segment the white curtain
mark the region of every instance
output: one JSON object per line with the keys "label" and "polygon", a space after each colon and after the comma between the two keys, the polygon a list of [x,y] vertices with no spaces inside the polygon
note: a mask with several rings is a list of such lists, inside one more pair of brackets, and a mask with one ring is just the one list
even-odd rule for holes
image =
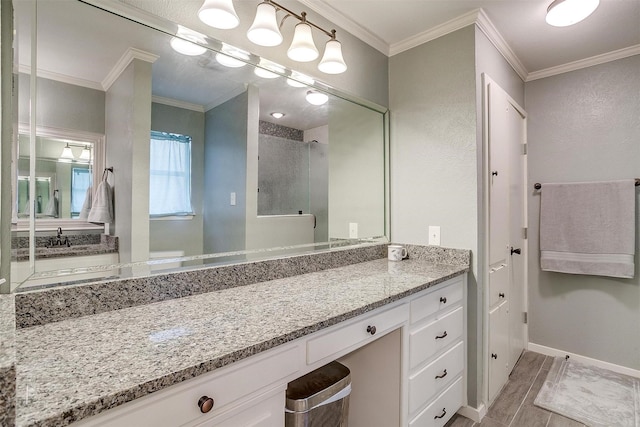
{"label": "white curtain", "polygon": [[150,201],[149,210],[151,216],[165,216],[193,214],[191,202],[191,140],[189,136],[152,131],[151,135],[150,156]]}

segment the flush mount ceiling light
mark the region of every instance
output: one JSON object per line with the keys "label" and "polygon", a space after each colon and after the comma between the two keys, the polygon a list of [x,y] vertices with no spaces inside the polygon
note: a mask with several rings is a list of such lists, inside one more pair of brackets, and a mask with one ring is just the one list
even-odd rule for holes
{"label": "flush mount ceiling light", "polygon": [[308,91],[306,97],[306,99],[310,104],[318,106],[325,104],[328,100],[328,95],[325,94],[320,92],[314,91]]}
{"label": "flush mount ceiling light", "polygon": [[198,12],[199,19],[206,24],[212,27],[220,29],[231,29],[237,27],[239,24],[239,18],[234,9],[232,0],[205,0],[204,3]]}
{"label": "flush mount ceiling light", "polygon": [[595,11],[599,4],[599,0],[556,0],[548,7],[546,18],[546,22],[550,25],[560,27],[570,26],[579,22],[586,18]]}
{"label": "flush mount ceiling light", "polygon": [[225,66],[233,68],[237,68],[245,66],[250,59],[250,57],[248,53],[240,49],[234,47],[230,45],[223,43],[221,51],[215,55],[217,62]]}
{"label": "flush mount ceiling light", "polygon": [[258,76],[264,78],[271,79],[275,78],[280,77],[280,73],[284,73],[285,71],[284,67],[272,62],[262,58],[259,61],[258,66],[254,68],[254,73]]}
{"label": "flush mount ceiling light", "polygon": [[60,160],[65,161],[70,161],[75,159],[75,158],[71,149],[69,145],[69,143],[67,143],[65,147],[64,147],[60,156]]}
{"label": "flush mount ceiling light", "polygon": [[206,44],[206,41],[204,36],[182,26],[178,25],[178,30],[175,37],[170,40],[171,47],[177,52],[189,56],[196,56],[201,55],[207,51],[206,47],[198,45],[197,43]]}
{"label": "flush mount ceiling light", "polygon": [[278,119],[279,119],[285,116],[285,114],[280,112],[272,112],[270,115],[275,118]]}
{"label": "flush mount ceiling light", "polygon": [[292,71],[290,76],[287,80],[287,84],[293,87],[304,87],[313,85],[316,82],[312,78],[296,71]]}

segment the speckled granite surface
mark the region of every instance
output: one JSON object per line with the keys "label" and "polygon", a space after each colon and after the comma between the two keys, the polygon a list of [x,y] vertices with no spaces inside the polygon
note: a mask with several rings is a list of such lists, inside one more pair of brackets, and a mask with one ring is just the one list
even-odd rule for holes
{"label": "speckled granite surface", "polygon": [[15,369],[15,353],[14,346],[15,330],[14,295],[0,294],[0,426],[13,426],[15,421],[16,372]]}
{"label": "speckled granite surface", "polygon": [[304,133],[302,130],[295,129],[277,124],[264,121],[259,121],[259,133],[283,138],[302,142]]}
{"label": "speckled granite surface", "polygon": [[[63,246],[48,248],[43,245],[36,247],[35,253],[36,259],[45,259],[78,256],[87,256],[118,252],[118,241],[117,237],[101,235],[97,243],[78,244],[72,243],[70,247]],[[17,261],[25,261],[29,259],[29,249],[28,248],[12,249],[12,260]],[[76,236],[70,236],[70,239]]]}
{"label": "speckled granite surface", "polygon": [[26,387],[30,388],[32,399],[28,403],[19,397],[17,404],[17,426],[62,426],[215,369],[390,303],[468,271],[468,266],[430,263],[414,259],[398,262],[379,259],[337,268],[150,304],[23,329],[16,331],[18,396],[24,396]]}
{"label": "speckled granite surface", "polygon": [[352,264],[386,257],[387,251],[385,243],[355,248],[344,248],[323,252],[288,257],[270,260],[207,268],[153,276],[109,281],[90,284],[52,288],[16,294],[16,327],[23,328],[78,317],[193,295],[269,280],[283,278]]}

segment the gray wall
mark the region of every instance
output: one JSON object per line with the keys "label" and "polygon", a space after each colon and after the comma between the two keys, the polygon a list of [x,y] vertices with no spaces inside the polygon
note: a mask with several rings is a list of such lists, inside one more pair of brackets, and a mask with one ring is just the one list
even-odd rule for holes
{"label": "gray wall", "polygon": [[[0,151],[0,235],[10,237],[12,204],[11,178],[12,174],[11,162],[12,156],[12,145],[6,141],[12,141],[13,133],[12,126],[14,114],[12,103],[13,68],[12,59],[13,53],[11,35],[13,31],[13,8],[11,2],[1,2],[0,7],[0,53],[1,57],[0,66],[0,116],[1,120]],[[0,278],[6,279],[6,283],[0,286],[0,293],[8,293],[10,289],[10,283],[11,239],[3,237],[0,241]],[[11,405],[7,405],[7,413],[13,413],[15,408],[12,401]]]}
{"label": "gray wall", "polygon": [[106,165],[114,167],[114,172],[109,179],[114,188],[114,210],[115,220],[109,232],[119,238],[119,250],[120,262],[143,261],[148,260],[149,243],[149,154],[151,119],[151,64],[136,59],[132,61],[108,90],[106,96]]}
{"label": "gray wall", "polygon": [[[244,93],[206,112],[205,117],[204,185],[203,212],[204,239],[203,243],[204,253],[232,251],[245,249],[246,227],[245,221],[246,203],[247,126],[248,108],[248,92]],[[235,192],[237,204],[230,206],[230,192]]]}
{"label": "gray wall", "polygon": [[151,113],[151,129],[157,131],[177,133],[192,137],[191,150],[191,194],[194,217],[189,220],[150,220],[150,240],[149,247],[150,251],[164,251],[183,250],[186,255],[197,255],[203,253],[203,217],[204,165],[205,116],[203,112],[198,112],[161,104],[153,103]]}
{"label": "gray wall", "polygon": [[[100,134],[105,134],[105,92],[43,78],[37,78],[37,101],[36,110],[38,126],[43,126],[92,132]],[[18,107],[19,121],[28,125],[29,115],[30,83],[30,75],[19,73]]]}
{"label": "gray wall", "polygon": [[[528,113],[528,133],[529,189],[534,183],[611,180],[640,177],[640,54],[628,58],[526,83],[526,109]],[[542,272],[539,267],[539,218],[540,196],[532,190],[529,194],[529,328],[530,342],[586,356],[635,369],[640,369],[640,266],[637,252],[640,242],[636,240],[636,274],[634,279],[624,279]]]}
{"label": "gray wall", "polygon": [[[197,12],[201,5],[202,1],[179,2],[139,0],[123,0],[123,2],[186,26],[187,27],[271,60],[290,68],[299,71],[326,83],[330,86],[369,100],[384,106],[388,106],[388,58],[382,53],[358,39],[296,1],[282,0],[281,4],[296,12],[307,11],[309,20],[329,30],[333,28],[337,29],[337,38],[342,44],[343,54],[349,69],[344,73],[337,75],[328,75],[317,70],[318,60],[307,63],[295,62],[288,58],[286,53],[293,35],[295,20],[287,19],[281,29],[285,40],[279,47],[264,47],[253,44],[245,36],[254,19],[256,7],[259,2],[243,1],[235,1],[234,5],[241,22],[237,28],[230,30],[215,29],[204,24],[197,18]],[[314,30],[314,39],[321,54],[324,50],[324,42],[329,39]],[[283,17],[282,11],[278,16]]]}

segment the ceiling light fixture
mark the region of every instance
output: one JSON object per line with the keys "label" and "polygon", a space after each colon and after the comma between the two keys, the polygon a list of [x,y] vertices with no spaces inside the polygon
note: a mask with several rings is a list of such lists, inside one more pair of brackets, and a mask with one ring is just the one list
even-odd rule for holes
{"label": "ceiling light fixture", "polygon": [[69,145],[69,143],[67,143],[65,147],[63,149],[59,159],[62,161],[67,161],[67,162],[75,159],[75,157]]}
{"label": "ceiling light fixture", "polygon": [[285,116],[285,114],[280,112],[272,112],[270,115],[276,119],[279,119]]}
{"label": "ceiling light fixture", "polygon": [[325,94],[320,92],[314,91],[308,91],[306,95],[306,99],[310,104],[318,106],[325,104],[328,100],[328,95]]}
{"label": "ceiling light fixture", "polygon": [[231,29],[237,27],[239,24],[239,18],[234,9],[232,0],[205,0],[204,3],[198,12],[199,19],[206,24],[215,28],[222,29]]}
{"label": "ceiling light fixture", "polygon": [[177,52],[189,56],[196,56],[204,54],[207,50],[207,48],[196,43],[207,44],[204,36],[180,25],[178,25],[178,29],[176,33],[176,36],[171,38],[170,43],[171,47]]}
{"label": "ceiling light fixture", "polygon": [[583,20],[593,13],[599,5],[599,0],[554,0],[547,9],[546,22],[550,25],[560,27],[570,26]]}
{"label": "ceiling light fixture", "polygon": [[216,61],[222,65],[233,68],[237,68],[245,66],[250,59],[250,57],[248,53],[240,49],[234,47],[230,45],[223,43],[222,46],[221,51],[215,55]]}

